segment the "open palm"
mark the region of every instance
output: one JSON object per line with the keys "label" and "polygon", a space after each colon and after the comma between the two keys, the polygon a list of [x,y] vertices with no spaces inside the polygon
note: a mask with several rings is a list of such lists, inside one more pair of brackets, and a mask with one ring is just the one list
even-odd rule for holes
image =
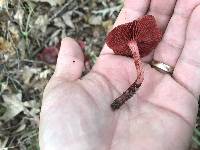
{"label": "open palm", "polygon": [[[111,102],[132,84],[136,78],[136,72],[132,58],[114,55],[112,50],[105,45],[97,62],[90,73],[80,79],[83,67],[83,55],[80,48],[76,42],[69,38],[64,39],[61,46],[55,73],[45,89],[41,114],[40,133],[40,142],[41,150],[104,150],[128,150],[132,149],[137,150],[183,150],[189,148],[192,131],[195,123],[198,105],[197,99],[200,89],[200,39],[196,38],[200,35],[200,0],[169,0],[167,1],[159,0],[127,0],[114,26],[136,19],[146,14],[154,15],[164,33],[163,39],[155,50],[153,54],[144,59],[145,73],[145,78],[143,83],[137,94],[118,110],[113,112],[110,107]],[[166,74],[163,74],[150,67],[148,64],[152,59],[158,60],[175,67],[172,77]]]}

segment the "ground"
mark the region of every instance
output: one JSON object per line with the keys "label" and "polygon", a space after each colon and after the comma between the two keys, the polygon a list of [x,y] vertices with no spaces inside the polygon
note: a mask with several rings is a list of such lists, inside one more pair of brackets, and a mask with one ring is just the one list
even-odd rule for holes
{"label": "ground", "polygon": [[[103,45],[107,32],[111,29],[112,25],[122,6],[122,2],[120,0],[116,1],[110,0],[29,0],[0,0],[0,86],[0,149],[5,150],[33,150],[39,150],[38,141],[38,135],[39,115],[41,103],[42,93],[45,86],[53,73],[61,39],[67,36],[75,38],[84,50],[85,58],[85,69],[83,74],[87,73],[95,62]],[[199,123],[197,123],[197,127],[193,136],[192,149],[196,149],[200,148],[200,138]]]}

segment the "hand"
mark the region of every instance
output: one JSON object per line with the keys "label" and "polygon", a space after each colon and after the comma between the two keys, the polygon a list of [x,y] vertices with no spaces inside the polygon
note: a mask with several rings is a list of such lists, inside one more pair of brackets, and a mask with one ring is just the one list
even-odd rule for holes
{"label": "hand", "polygon": [[[146,14],[151,14],[155,16],[159,25],[164,33],[164,37],[152,55],[144,59],[145,63],[145,79],[137,94],[118,110],[113,112],[110,107],[111,102],[130,86],[136,80],[136,72],[132,58],[114,55],[112,50],[105,45],[97,62],[89,74],[81,78],[81,74],[83,69],[83,55],[81,49],[75,41],[69,38],[63,39],[58,59],[55,73],[45,89],[42,105],[40,128],[40,142],[41,150],[132,150],[185,150],[189,148],[191,138],[196,118],[198,106],[198,97],[200,89],[200,38],[198,38],[200,34],[200,0],[170,0],[166,1],[160,0],[143,0],[126,0],[123,8],[114,26],[136,19]],[[163,74],[151,68],[148,64],[153,59],[157,60],[176,67],[172,77],[166,74]]]}

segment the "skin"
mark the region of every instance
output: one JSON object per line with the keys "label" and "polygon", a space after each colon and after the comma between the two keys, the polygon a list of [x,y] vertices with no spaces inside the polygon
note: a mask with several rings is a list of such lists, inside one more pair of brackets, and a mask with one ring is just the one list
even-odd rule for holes
{"label": "skin", "polygon": [[[81,49],[73,39],[67,38],[63,40],[57,63],[56,70],[53,76],[45,89],[42,105],[40,125],[40,144],[41,150],[105,150],[128,150],[132,149],[137,150],[185,150],[189,149],[193,128],[195,124],[198,107],[198,97],[200,90],[200,38],[198,38],[200,34],[200,0],[170,0],[166,1],[160,0],[126,0],[123,8],[114,26],[116,26],[122,23],[129,22],[145,14],[150,14],[155,16],[159,25],[162,29],[164,33],[163,39],[153,53],[144,59],[144,80],[143,84],[135,96],[131,99],[117,111],[113,112],[110,107],[111,102],[116,98],[134,82],[136,78],[136,71],[132,59],[121,56],[113,55],[113,51],[105,45],[97,62],[90,73],[81,78],[81,74],[83,69],[83,55]],[[173,75],[163,74],[150,67],[148,63],[153,59],[161,61],[175,67]]]}

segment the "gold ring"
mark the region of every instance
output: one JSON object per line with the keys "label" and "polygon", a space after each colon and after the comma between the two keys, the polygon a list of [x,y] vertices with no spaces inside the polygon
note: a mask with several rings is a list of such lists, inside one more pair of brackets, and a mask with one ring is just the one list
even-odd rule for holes
{"label": "gold ring", "polygon": [[150,63],[152,64],[150,65],[158,71],[162,73],[166,73],[172,75],[174,70],[174,67],[173,67],[162,62],[161,62],[154,60]]}

